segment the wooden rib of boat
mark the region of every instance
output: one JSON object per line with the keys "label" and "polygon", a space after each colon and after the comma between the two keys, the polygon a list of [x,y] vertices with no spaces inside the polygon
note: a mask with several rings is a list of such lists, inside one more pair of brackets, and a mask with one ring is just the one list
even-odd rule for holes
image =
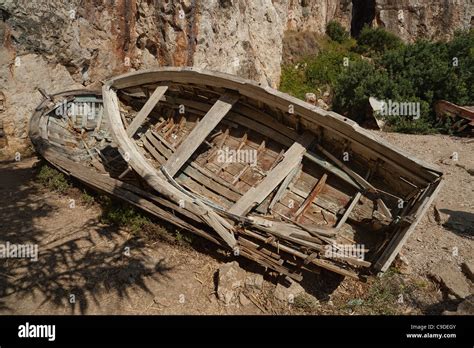
{"label": "wooden rib of boat", "polygon": [[[442,173],[437,167],[421,162],[359,127],[356,123],[337,114],[323,110],[280,92],[234,76],[191,68],[161,68],[153,70],[126,74],[107,81],[103,87],[104,111],[112,135],[126,162],[163,198],[179,206],[179,211],[191,214],[210,227],[215,235],[237,254],[256,260],[284,274],[299,278],[301,268],[321,267],[346,276],[357,277],[367,269],[385,272],[435,197],[441,186]],[[254,245],[258,254],[245,248]]]}

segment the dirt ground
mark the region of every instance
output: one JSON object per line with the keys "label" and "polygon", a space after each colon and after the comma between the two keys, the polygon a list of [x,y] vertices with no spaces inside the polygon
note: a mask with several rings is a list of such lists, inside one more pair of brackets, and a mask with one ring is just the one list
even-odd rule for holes
{"label": "dirt ground", "polygon": [[[323,272],[319,275],[308,275],[302,284],[312,301],[300,301],[296,304],[279,303],[273,296],[276,279],[266,272],[263,290],[255,295],[249,303],[225,305],[216,298],[216,272],[221,264],[234,260],[231,256],[214,250],[212,246],[205,243],[186,245],[161,241],[152,242],[133,235],[128,231],[101,222],[101,207],[97,204],[86,204],[75,196],[53,193],[34,181],[35,158],[24,159],[19,162],[1,162],[0,167],[0,241],[21,244],[39,244],[39,261],[20,259],[0,259],[0,313],[7,314],[289,314],[313,313],[318,314],[434,314],[456,305],[430,276],[431,269],[442,260],[459,266],[465,261],[474,258],[474,140],[439,135],[427,136],[379,133],[383,138],[422,159],[439,165],[445,174],[445,184],[436,201],[408,241],[402,252],[404,262],[397,261],[394,267],[382,277],[370,277],[364,282],[345,279]],[[248,272],[264,272],[256,266],[240,259],[239,264]],[[71,208],[71,198],[75,204]]]}

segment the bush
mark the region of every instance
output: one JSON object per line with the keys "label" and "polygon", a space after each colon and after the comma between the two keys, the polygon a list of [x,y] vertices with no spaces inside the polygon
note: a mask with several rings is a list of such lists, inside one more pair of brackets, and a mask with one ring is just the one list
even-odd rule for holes
{"label": "bush", "polygon": [[370,96],[380,99],[390,99],[394,100],[398,99],[397,87],[393,83],[384,69],[378,69],[373,65],[366,61],[360,60],[350,65],[345,72],[338,77],[334,85],[334,95],[333,108],[338,112],[347,116],[355,121],[360,122],[364,119],[368,109],[368,101]]}
{"label": "bush", "polygon": [[370,56],[377,56],[389,50],[400,48],[403,46],[402,40],[395,35],[387,31],[382,28],[371,28],[365,25],[357,39],[357,46],[356,51],[362,54],[366,54]]}
{"label": "bush", "polygon": [[318,89],[322,90],[326,90],[326,86],[333,86],[336,80],[339,76],[347,67],[344,66],[344,58],[348,58],[351,63],[355,61],[360,60],[360,56],[350,51],[351,47],[355,44],[355,40],[348,40],[343,44],[339,44],[335,42],[324,41],[319,44],[325,49],[319,54],[306,58],[296,65],[288,65],[283,67],[281,79],[280,90],[304,100],[306,92],[314,92]]}
{"label": "bush", "polygon": [[306,79],[304,70],[296,67],[293,65],[287,65],[282,68],[282,73],[281,77],[280,90],[303,100],[305,99],[305,94],[311,91],[313,89],[306,83]]}
{"label": "bush", "polygon": [[326,34],[334,41],[341,43],[345,41],[349,38],[349,35],[347,31],[343,28],[341,24],[335,21],[331,21],[327,24],[326,29]]}
{"label": "bush", "polygon": [[355,60],[359,60],[359,57],[348,52],[330,49],[323,52],[307,63],[307,68],[305,72],[305,82],[311,86],[317,86],[319,87],[328,84],[332,86],[336,81],[343,71],[348,68],[344,65],[344,59],[348,58],[351,66]]}
{"label": "bush", "polygon": [[[282,79],[283,90],[303,99],[305,92],[312,92],[327,85],[335,92],[332,104],[334,110],[360,123],[369,111],[369,97],[374,97],[380,100],[400,102],[419,102],[421,106],[421,117],[416,120],[402,116],[387,118],[388,126],[395,131],[426,134],[436,131],[437,122],[433,106],[435,101],[443,99],[461,105],[474,105],[474,35],[474,31],[457,32],[451,42],[433,42],[421,41],[406,45],[393,35],[381,29],[364,28],[360,36],[356,47],[351,47],[353,40],[348,40],[342,44],[332,41],[323,46],[324,50],[318,55],[305,60],[306,69],[285,70]],[[354,52],[369,52],[373,59],[364,59]],[[344,67],[342,63],[345,56],[350,59],[350,67]]]}

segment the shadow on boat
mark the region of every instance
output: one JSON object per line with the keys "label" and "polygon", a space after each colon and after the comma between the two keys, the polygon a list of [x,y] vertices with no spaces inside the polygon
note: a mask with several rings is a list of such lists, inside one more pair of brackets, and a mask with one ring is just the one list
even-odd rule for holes
{"label": "shadow on boat", "polygon": [[[27,310],[32,313],[46,304],[51,304],[56,308],[69,308],[71,313],[87,313],[92,301],[99,307],[101,295],[113,293],[123,299],[128,299],[133,287],[151,293],[145,282],[149,279],[160,281],[171,269],[164,264],[164,259],[155,262],[149,260],[146,254],[146,242],[140,238],[128,239],[117,226],[101,226],[98,220],[92,218],[78,228],[64,225],[44,227],[37,223],[39,219],[58,214],[58,208],[48,202],[47,196],[35,185],[31,185],[32,175],[32,168],[16,168],[12,164],[0,167],[0,193],[3,198],[0,202],[0,213],[2,217],[0,225],[0,241],[4,254],[7,246],[11,251],[13,245],[38,245],[37,262],[31,253],[28,258],[0,258],[0,313],[16,313],[21,305],[21,300],[32,296],[40,299],[40,305]],[[127,257],[127,247],[131,250]],[[99,244],[106,244],[105,248]]]}

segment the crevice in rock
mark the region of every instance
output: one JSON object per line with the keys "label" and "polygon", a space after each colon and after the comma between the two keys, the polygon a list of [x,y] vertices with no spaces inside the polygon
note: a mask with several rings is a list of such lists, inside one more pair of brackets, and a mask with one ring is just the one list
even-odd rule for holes
{"label": "crevice in rock", "polygon": [[352,8],[351,31],[351,36],[358,37],[361,31],[366,24],[370,26],[375,18],[376,14],[375,7],[376,9],[376,0],[352,0]]}
{"label": "crevice in rock", "polygon": [[0,20],[5,22],[6,21],[10,18],[10,14],[6,11],[2,9],[0,9]]}

